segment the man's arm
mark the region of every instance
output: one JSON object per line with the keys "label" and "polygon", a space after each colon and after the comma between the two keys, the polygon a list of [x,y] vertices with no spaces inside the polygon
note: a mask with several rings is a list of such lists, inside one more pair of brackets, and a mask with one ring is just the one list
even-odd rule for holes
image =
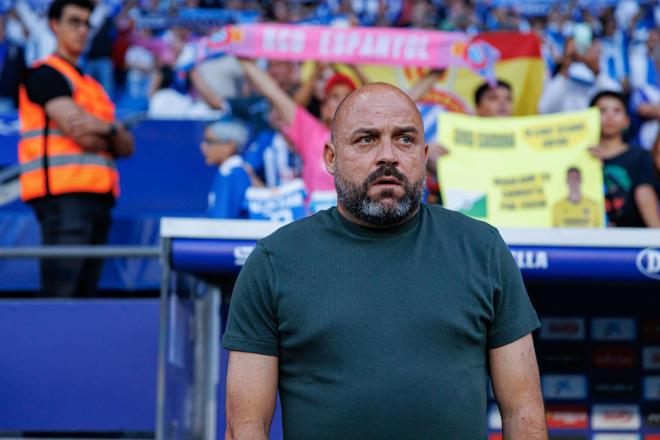
{"label": "man's arm", "polygon": [[194,88],[200,95],[209,106],[214,109],[224,110],[224,107],[222,99],[220,99],[206,82],[200,73],[198,67],[195,67],[190,73],[190,79]]}
{"label": "man's arm", "polygon": [[489,357],[492,386],[502,416],[504,440],[547,440],[547,431],[537,363],[534,350],[532,336],[529,334],[519,339],[506,345],[489,350]]}
{"label": "man's arm", "polygon": [[26,0],[20,0],[16,3],[15,10],[18,17],[23,25],[31,35],[33,35],[44,31],[41,27],[45,24],[45,20],[41,20],[37,14],[33,11],[31,7]]}
{"label": "man's arm", "polygon": [[296,92],[293,97],[293,100],[299,105],[303,107],[307,107],[308,106],[313,96],[315,86],[321,75],[323,71],[327,65],[319,62],[315,62],[313,70],[307,80],[303,82],[301,86]]}
{"label": "man's arm", "polygon": [[660,130],[653,145],[651,151],[651,156],[657,176],[660,178]]}
{"label": "man's arm", "polygon": [[419,101],[421,99],[425,96],[432,86],[440,77],[444,71],[444,69],[435,69],[430,71],[415,84],[408,92],[409,97],[415,102]]}
{"label": "man's arm", "polygon": [[117,157],[130,156],[133,152],[133,136],[120,124],[116,124],[113,131],[113,124],[103,121],[88,113],[78,106],[71,97],[61,96],[48,101],[44,106],[47,116],[55,121],[59,129],[63,131],[65,135],[71,137],[86,150],[95,152],[103,150],[109,150]]}
{"label": "man's arm", "polygon": [[240,62],[246,75],[257,90],[268,99],[280,114],[287,125],[293,122],[295,115],[297,103],[278,85],[272,77],[261,69],[251,60],[241,59]]}
{"label": "man's arm", "polygon": [[635,188],[634,193],[634,198],[639,210],[641,216],[646,226],[654,228],[660,228],[660,214],[658,210],[658,198],[655,189],[649,184],[643,184]]}
{"label": "man's arm", "polygon": [[227,440],[267,440],[275,407],[278,376],[278,357],[251,353],[231,351],[229,358],[227,378],[226,416],[227,420],[225,438]]}

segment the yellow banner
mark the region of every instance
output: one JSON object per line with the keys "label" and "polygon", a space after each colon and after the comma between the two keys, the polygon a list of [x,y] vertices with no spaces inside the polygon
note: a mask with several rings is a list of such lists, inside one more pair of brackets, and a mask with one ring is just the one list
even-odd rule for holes
{"label": "yellow banner", "polygon": [[486,221],[499,227],[603,227],[605,219],[602,170],[600,162],[587,151],[588,147],[598,144],[600,133],[600,117],[596,108],[585,111],[552,115],[505,118],[482,118],[446,112],[441,114],[439,121],[438,142],[449,150],[449,154],[438,161],[438,174],[445,207]]}

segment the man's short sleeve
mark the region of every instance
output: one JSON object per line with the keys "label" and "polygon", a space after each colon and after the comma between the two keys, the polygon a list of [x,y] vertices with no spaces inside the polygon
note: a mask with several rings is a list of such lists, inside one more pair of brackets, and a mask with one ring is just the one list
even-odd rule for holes
{"label": "man's short sleeve", "polygon": [[223,346],[226,350],[254,353],[273,356],[279,356],[279,337],[274,297],[275,285],[274,274],[268,251],[258,242],[255,248],[248,258],[237,279],[232,295],[227,328],[223,338]]}
{"label": "man's short sleeve", "polygon": [[658,178],[655,172],[652,158],[650,154],[645,150],[640,150],[639,154],[638,167],[638,172],[634,184],[635,187],[646,184],[651,186],[655,189],[659,188],[658,182]]}
{"label": "man's short sleeve", "polygon": [[59,72],[53,68],[47,65],[42,65],[30,73],[25,83],[26,91],[28,96],[31,101],[43,107],[50,100],[63,96],[68,97],[72,97],[72,90],[70,85],[64,76]]}
{"label": "man's short sleeve", "polygon": [[488,348],[495,348],[506,345],[517,340],[541,326],[536,313],[532,306],[523,282],[521,274],[507,246],[498,233],[495,237],[490,262],[494,319],[489,330],[488,341]]}

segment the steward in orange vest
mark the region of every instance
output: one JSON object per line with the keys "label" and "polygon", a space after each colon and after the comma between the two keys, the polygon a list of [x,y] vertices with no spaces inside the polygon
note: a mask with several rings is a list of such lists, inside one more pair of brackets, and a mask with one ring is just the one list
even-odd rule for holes
{"label": "steward in orange vest", "polygon": [[[73,139],[60,130],[55,122],[47,116],[44,108],[30,100],[24,86],[20,87],[19,98],[20,139],[18,150],[18,156],[21,167],[20,183],[22,200],[28,201],[48,195],[60,195],[68,193],[93,193],[119,195],[119,179],[113,155],[105,150],[94,152],[87,151]],[[51,55],[43,61],[36,64],[35,68],[42,64],[52,67],[66,78],[72,89],[72,99],[80,108],[99,119],[110,123],[114,121],[114,106],[99,83],[89,76],[81,74],[67,61],[56,55]]]}
{"label": "steward in orange vest", "polygon": [[[41,228],[41,237],[43,245],[98,245],[107,243],[111,222],[111,210],[119,191],[119,179],[114,159],[131,155],[133,151],[133,137],[125,128],[114,120],[114,106],[100,84],[82,72],[76,65],[86,46],[90,28],[89,19],[95,4],[88,0],[53,0],[48,13],[50,27],[57,39],[57,52],[35,64],[19,91],[20,138],[18,152],[21,169],[21,197],[33,207]],[[42,293],[46,296],[67,297],[95,296],[96,287],[102,267],[102,259],[40,259]]]}

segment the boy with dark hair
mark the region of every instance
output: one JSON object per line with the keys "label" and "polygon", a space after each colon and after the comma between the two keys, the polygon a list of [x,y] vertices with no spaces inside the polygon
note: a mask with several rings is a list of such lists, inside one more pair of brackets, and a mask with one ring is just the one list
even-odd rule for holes
{"label": "boy with dark hair", "polygon": [[54,0],[51,4],[48,11],[48,20],[57,20],[61,19],[65,7],[71,5],[79,7],[87,10],[91,13],[94,8],[94,3],[90,0]]}
{"label": "boy with dark hair", "polygon": [[654,172],[652,160],[647,151],[640,148],[631,148],[623,139],[623,134],[630,124],[626,101],[620,93],[611,91],[603,91],[592,97],[591,106],[599,107],[601,115],[601,138],[599,146],[590,149],[594,155],[604,162],[604,179],[606,188],[605,203],[608,218],[610,225],[621,227],[660,227],[660,215],[658,211],[658,198],[655,188],[658,182]]}
{"label": "boy with dark hair", "polygon": [[474,97],[476,115],[484,117],[508,117],[512,116],[513,110],[513,106],[512,89],[510,84],[502,80],[498,80],[494,87],[490,84],[485,82],[476,89]]}

